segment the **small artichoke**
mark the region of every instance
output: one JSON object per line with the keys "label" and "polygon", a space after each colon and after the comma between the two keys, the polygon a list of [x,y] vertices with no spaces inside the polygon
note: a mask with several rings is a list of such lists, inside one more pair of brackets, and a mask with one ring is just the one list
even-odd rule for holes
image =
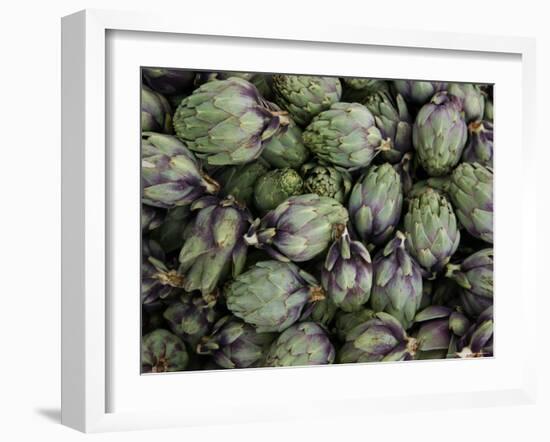
{"label": "small artichoke", "polygon": [[467,314],[473,317],[477,316],[484,310],[493,304],[493,267],[494,257],[492,248],[488,248],[476,252],[469,256],[459,265],[451,264],[447,265],[447,269],[446,276],[452,279],[461,287],[460,296],[461,303],[464,310]]}
{"label": "small artichoke", "polygon": [[141,373],[155,373],[181,371],[186,369],[189,362],[189,357],[184,344],[179,338],[166,330],[162,329],[158,329],[142,337],[141,354]]}
{"label": "small artichoke", "polygon": [[275,96],[275,100],[278,105],[289,112],[295,122],[302,126],[306,126],[311,120],[315,116],[340,100],[342,93],[342,88],[339,78],[327,77],[287,75],[273,75],[273,89]]}
{"label": "small artichoke", "polygon": [[233,165],[246,163],[259,158],[263,148],[263,142],[267,140],[283,126],[288,125],[288,118],[274,105],[264,100],[254,85],[243,79],[232,77],[226,80],[218,80],[205,83],[182,101],[174,114],[174,126],[176,134],[181,140],[185,141],[190,149],[196,152],[199,157],[204,158],[211,165]]}
{"label": "small artichoke", "polygon": [[275,261],[260,261],[230,282],[224,291],[228,309],[236,316],[255,327],[258,332],[281,332],[298,320],[306,303],[316,301],[324,298],[324,294],[317,281],[309,274],[300,269],[294,263]]}
{"label": "small artichoke", "polygon": [[142,74],[145,81],[150,88],[161,94],[168,95],[178,95],[187,92],[193,85],[193,81],[195,77],[195,73],[191,71],[180,69],[152,68],[142,68]]}
{"label": "small artichoke", "polygon": [[458,247],[460,239],[460,234],[452,207],[445,197],[437,191],[428,187],[418,196],[411,199],[409,203],[409,208],[404,220],[404,225],[406,236],[406,246],[408,251],[424,269],[430,272],[437,272],[444,268]]}
{"label": "small artichoke", "polygon": [[174,269],[170,269],[165,262],[166,260],[165,253],[157,242],[149,239],[142,242],[141,282],[141,301],[143,305],[155,304],[159,301],[171,297],[180,292],[183,286],[183,279]]}
{"label": "small artichoke", "polygon": [[400,219],[403,200],[401,181],[400,176],[388,162],[378,166],[372,166],[357,182],[353,188],[349,199],[348,206],[350,217],[356,232],[363,242],[378,245],[384,244],[392,235]]}
{"label": "small artichoke", "polygon": [[458,348],[459,352],[455,355],[462,358],[483,357],[489,357],[493,356],[493,306],[490,306],[481,313],[475,324],[471,326],[467,333],[462,338],[458,343]]}
{"label": "small artichoke", "polygon": [[304,181],[304,189],[306,193],[313,193],[319,196],[324,196],[332,198],[341,203],[344,203],[351,189],[352,183],[351,176],[345,169],[337,167],[321,165],[317,163],[307,163],[302,166],[301,171]]}
{"label": "small artichoke", "polygon": [[250,219],[248,211],[237,204],[234,199],[229,197],[222,200],[212,197],[205,197],[198,200],[191,206],[191,210],[199,210],[194,222],[190,237],[185,242],[179,254],[179,271],[184,277],[184,287],[186,291],[200,290],[204,296],[213,292],[221,280],[230,272],[235,278],[242,270],[246,261],[247,247],[243,237],[248,228]]}
{"label": "small artichoke", "polygon": [[338,307],[344,311],[349,312],[360,310],[368,301],[371,294],[373,271],[370,254],[364,245],[358,241],[352,241],[346,228],[341,236],[333,243],[328,252],[322,272],[321,279],[328,298]]}
{"label": "small artichoke", "polygon": [[452,97],[444,91],[435,95],[430,102],[420,109],[413,126],[413,143],[416,150],[419,163],[430,176],[440,176],[448,174],[460,160],[467,138],[467,128],[461,113],[460,103],[456,97]]}
{"label": "small artichoke", "polygon": [[474,163],[478,163],[484,166],[493,167],[493,124],[488,121],[479,121],[474,121],[468,125],[468,131],[469,133],[468,142],[463,152],[462,159],[465,162]]}
{"label": "small artichoke", "polygon": [[421,271],[418,265],[410,256],[405,248],[405,236],[398,230],[395,237],[375,257],[373,262],[374,274],[371,301],[371,305],[374,311],[388,313],[401,322],[405,330],[411,327],[422,300],[423,290],[423,284]]}
{"label": "small artichoke", "polygon": [[166,98],[160,94],[143,85],[141,89],[141,132],[155,132],[169,134],[173,133],[172,120],[172,113],[170,105]]}
{"label": "small artichoke", "polygon": [[367,308],[363,308],[357,311],[351,312],[338,311],[335,317],[334,329],[337,336],[342,342],[346,340],[347,333],[355,327],[370,320],[374,318],[375,314],[373,310]]}
{"label": "small artichoke", "polygon": [[446,89],[446,83],[438,82],[407,80],[395,80],[393,83],[394,89],[409,103],[415,106],[421,106],[428,102],[434,95],[436,93]]}
{"label": "small artichoke", "polygon": [[318,324],[311,322],[302,322],[293,325],[284,331],[271,346],[263,362],[263,366],[268,367],[298,366],[333,364],[335,356],[335,349],[324,330]]}
{"label": "small artichoke", "polygon": [[453,172],[451,176],[448,191],[449,196],[454,207],[460,224],[473,236],[489,243],[493,244],[493,168],[485,167],[477,163],[461,163]]}
{"label": "small artichoke", "polygon": [[252,326],[232,316],[225,316],[215,323],[211,336],[205,336],[197,346],[197,353],[201,355],[210,355],[215,363],[219,366],[227,369],[255,367],[264,356],[269,346],[276,336],[271,333],[260,333]]}
{"label": "small artichoke", "polygon": [[261,157],[274,168],[292,168],[297,169],[306,161],[309,156],[309,151],[304,145],[302,139],[302,131],[292,120],[289,125],[283,128],[263,143],[264,148]]}
{"label": "small artichoke", "polygon": [[347,224],[348,220],[348,211],[337,201],[328,197],[320,197],[314,194],[306,194],[289,198],[261,219],[255,221],[245,238],[247,243],[261,249],[265,249],[273,258],[283,261],[289,261],[300,262],[307,261],[321,254],[327,249],[334,237],[336,230]]}
{"label": "small artichoke", "polygon": [[482,119],[484,115],[485,99],[483,93],[478,85],[469,83],[452,83],[448,85],[447,90],[448,94],[457,97],[462,107],[462,109],[465,115],[465,119],[467,123]]}
{"label": "small artichoke", "polygon": [[220,185],[220,196],[226,197],[231,195],[236,201],[249,207],[252,202],[253,193],[254,189],[254,185],[259,178],[267,173],[269,166],[262,158],[257,160],[243,165],[225,167],[213,176]]}
{"label": "small artichoke", "polygon": [[379,151],[390,148],[390,141],[382,139],[381,131],[376,127],[374,116],[364,105],[356,103],[339,103],[333,104],[329,109],[318,114],[306,128],[303,134],[303,141],[313,154],[321,160],[331,164],[349,169],[355,169],[368,166]]}
{"label": "small artichoke", "polygon": [[175,137],[146,131],[142,136],[141,152],[142,158],[141,166],[142,174],[142,202],[155,207],[168,208],[190,204],[202,195],[216,193],[219,189],[219,185],[202,171],[195,157],[189,149]]}
{"label": "small artichoke", "polygon": [[408,336],[400,323],[392,316],[386,313],[380,312],[375,314],[374,318],[356,326],[346,333],[346,340],[338,355],[338,363],[345,363],[395,361],[409,360],[413,358],[416,352],[417,343],[415,339]]}
{"label": "small artichoke", "polygon": [[264,213],[275,208],[291,196],[299,195],[303,193],[303,181],[300,175],[294,169],[288,168],[283,169],[276,169],[268,172],[257,180],[254,187],[253,199],[255,207],[262,213]]}

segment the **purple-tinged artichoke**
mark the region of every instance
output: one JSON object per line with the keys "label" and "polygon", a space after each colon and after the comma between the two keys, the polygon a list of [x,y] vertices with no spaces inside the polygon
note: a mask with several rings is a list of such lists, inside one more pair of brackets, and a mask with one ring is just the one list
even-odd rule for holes
{"label": "purple-tinged artichoke", "polygon": [[144,239],[142,243],[141,282],[141,301],[143,305],[151,305],[180,293],[183,286],[183,279],[175,269],[170,269],[165,262],[166,258],[164,252],[160,246],[156,241]]}
{"label": "purple-tinged artichoke", "polygon": [[166,330],[158,329],[142,337],[141,354],[141,373],[156,373],[182,371],[186,369],[189,362],[189,357],[184,344],[179,338]]}
{"label": "purple-tinged artichoke", "polygon": [[394,101],[388,93],[378,93],[368,97],[365,104],[375,118],[376,127],[380,130],[382,138],[391,141],[390,149],[380,152],[380,157],[384,160],[393,163],[399,162],[405,153],[412,150],[412,130],[413,118],[409,112],[405,101],[401,95],[398,93]]}
{"label": "purple-tinged artichoke", "polygon": [[215,363],[220,367],[229,369],[255,367],[264,356],[268,348],[275,338],[275,334],[271,333],[260,333],[252,326],[232,316],[225,316],[218,321],[215,325],[210,336],[205,336],[197,346],[197,353],[201,355],[210,355]]}
{"label": "purple-tinged artichoke", "polygon": [[480,313],[493,304],[493,267],[494,257],[492,247],[475,252],[458,265],[448,263],[446,275],[454,281],[461,287],[460,294],[460,301],[465,312],[472,317],[477,317]]}
{"label": "purple-tinged artichoke", "polygon": [[163,315],[169,326],[171,331],[192,347],[190,348],[195,348],[200,339],[209,333],[213,325],[217,318],[217,313],[215,308],[218,294],[214,293],[204,296],[198,293],[187,293],[182,295],[179,300],[169,305]]}
{"label": "purple-tinged artichoke", "polygon": [[328,298],[338,307],[344,311],[349,312],[360,310],[370,297],[373,277],[373,269],[369,252],[361,242],[351,240],[346,228],[342,234],[332,245],[329,249],[321,275],[322,284]]}
{"label": "purple-tinged artichoke", "polygon": [[467,333],[458,343],[458,349],[457,356],[463,358],[485,357],[489,357],[493,356],[493,306],[490,306],[480,314],[475,324],[471,326]]}
{"label": "purple-tinged artichoke", "polygon": [[191,71],[180,69],[154,68],[142,68],[142,74],[145,81],[150,88],[161,94],[168,95],[177,95],[182,94],[189,90],[193,85],[193,81],[195,77],[195,73]]}
{"label": "purple-tinged artichoke", "polygon": [[488,121],[474,121],[468,125],[469,136],[467,144],[463,152],[462,161],[470,163],[478,163],[484,166],[493,167],[493,124]]}
{"label": "purple-tinged artichoke", "polygon": [[338,338],[342,341],[346,340],[347,333],[355,327],[368,321],[375,317],[375,312],[367,308],[363,308],[357,311],[351,312],[338,311],[335,317],[334,330]]}
{"label": "purple-tinged artichoke", "polygon": [[240,203],[246,205],[247,207],[251,206],[254,188],[254,185],[259,178],[266,174],[269,169],[269,164],[261,158],[255,161],[242,165],[225,167],[213,176],[220,185],[220,196],[224,197],[231,196]]}
{"label": "purple-tinged artichoke", "polygon": [[461,163],[452,173],[448,190],[448,193],[460,223],[472,236],[492,244],[493,242],[493,168],[485,167],[477,163]]}
{"label": "purple-tinged artichoke", "polygon": [[321,160],[337,166],[349,169],[356,169],[368,166],[379,151],[390,148],[391,141],[383,139],[380,131],[375,124],[375,118],[365,105],[357,103],[339,103],[333,104],[329,109],[318,114],[306,128],[303,133],[303,141],[313,154]]}
{"label": "purple-tinged artichoke", "polygon": [[323,165],[313,162],[302,165],[301,173],[304,178],[304,189],[306,193],[313,193],[322,196],[330,197],[341,203],[344,203],[351,189],[352,181],[350,174],[344,168]]}
{"label": "purple-tinged artichoke", "polygon": [[284,169],[276,169],[268,172],[257,179],[254,188],[253,198],[255,206],[262,214],[274,209],[290,197],[303,194],[303,180],[296,170],[289,168]]}
{"label": "purple-tinged artichoke", "polygon": [[154,132],[168,134],[173,133],[172,118],[172,111],[169,103],[164,96],[143,85],[141,89],[141,132]]}
{"label": "purple-tinged artichoke", "polygon": [[416,352],[417,346],[416,339],[408,336],[399,321],[387,313],[380,312],[375,314],[374,318],[358,325],[346,333],[346,340],[339,352],[338,357],[338,363],[372,362],[409,360],[413,358]]}
{"label": "purple-tinged artichoke", "polygon": [[427,272],[437,272],[443,269],[457,249],[460,241],[460,232],[457,225],[457,221],[451,205],[444,196],[432,188],[428,187],[418,196],[411,199],[409,203],[409,208],[404,220],[404,225],[406,237],[406,246],[408,251]]}
{"label": "purple-tinged artichoke", "polygon": [[431,101],[420,109],[413,126],[413,143],[416,150],[419,163],[430,176],[440,176],[448,174],[459,162],[467,139],[467,128],[460,109],[460,104],[457,98],[449,95],[445,92],[440,92],[433,97]]}
{"label": "purple-tinged artichoke", "polygon": [[302,126],[306,126],[318,114],[340,100],[342,92],[341,84],[339,78],[299,75],[273,75],[273,89],[275,96],[275,101],[279,106],[288,111],[295,122]]}
{"label": "purple-tinged artichoke", "polygon": [[428,102],[436,93],[446,89],[446,83],[438,82],[407,80],[394,80],[393,85],[397,93],[399,93],[409,103],[415,106],[421,106]]}
{"label": "purple-tinged artichoke", "polygon": [[314,194],[307,194],[289,198],[265,216],[261,220],[256,220],[245,238],[247,243],[261,249],[265,249],[273,258],[283,261],[289,261],[300,262],[307,261],[323,253],[328,247],[335,236],[336,230],[347,224],[348,220],[348,212],[340,203],[330,197],[320,197]]}
{"label": "purple-tinged artichoke", "polygon": [[272,344],[264,360],[262,365],[266,367],[300,366],[333,364],[335,356],[335,349],[324,330],[318,324],[311,322],[302,322],[293,325],[284,331]]}
{"label": "purple-tinged artichoke", "polygon": [[449,95],[457,97],[460,103],[465,116],[466,123],[482,119],[484,114],[485,102],[485,98],[479,86],[475,84],[467,83],[452,83],[447,86],[447,91]]}
{"label": "purple-tinged artichoke", "polygon": [[398,230],[395,237],[375,257],[373,262],[374,274],[371,298],[371,305],[374,311],[388,313],[400,321],[404,328],[408,329],[412,324],[422,301],[423,285],[421,270],[405,249],[405,236]]}
{"label": "purple-tinged artichoke", "polygon": [[415,323],[421,325],[416,335],[418,346],[418,350],[415,359],[439,359],[452,358],[456,357],[457,343],[460,338],[465,335],[470,327],[470,323],[464,314],[447,307],[432,305],[419,312],[415,318]]}
{"label": "purple-tinged artichoke", "polygon": [[264,148],[261,157],[274,168],[292,168],[297,169],[309,158],[309,151],[304,145],[302,139],[302,130],[291,120],[289,125],[282,128],[269,139],[264,142]]}
{"label": "purple-tinged artichoke", "polygon": [[202,85],[181,102],[174,116],[174,126],[177,136],[187,144],[189,148],[211,165],[230,165],[243,164],[257,159],[263,151],[263,143],[289,122],[289,118],[274,105],[264,100],[254,85],[243,79],[232,77],[227,80],[211,81]]}
{"label": "purple-tinged artichoke", "polygon": [[146,233],[156,229],[163,224],[166,215],[166,211],[148,205],[142,204],[141,209],[141,227],[142,233]]}
{"label": "purple-tinged artichoke", "polygon": [[205,194],[217,193],[220,185],[203,173],[195,157],[189,149],[175,137],[156,133],[147,132],[142,134],[141,154],[142,186],[142,202],[155,207],[166,208],[188,205]]}
{"label": "purple-tinged artichoke", "polygon": [[383,244],[391,237],[400,218],[403,200],[400,176],[388,162],[378,166],[372,166],[357,182],[353,188],[349,199],[348,206],[351,221],[355,231],[364,243],[379,245]]}
{"label": "purple-tinged artichoke", "polygon": [[250,217],[248,211],[236,203],[234,199],[229,197],[223,200],[213,197],[205,197],[198,200],[191,206],[191,210],[198,210],[190,236],[185,242],[179,256],[180,267],[179,271],[183,276],[185,290],[189,292],[199,290],[205,295],[212,293],[223,279],[230,273],[234,278],[242,272],[246,261],[247,247],[243,237],[249,227]]}

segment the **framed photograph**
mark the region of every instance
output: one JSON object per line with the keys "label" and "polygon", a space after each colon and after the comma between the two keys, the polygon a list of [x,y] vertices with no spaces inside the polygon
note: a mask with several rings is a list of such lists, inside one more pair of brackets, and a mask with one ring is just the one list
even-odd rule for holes
{"label": "framed photograph", "polygon": [[[530,39],[335,27],[327,34],[312,28],[261,28],[245,22],[222,25],[199,20],[183,25],[171,17],[102,11],[85,11],[63,18],[62,299],[62,423],[85,432],[256,421],[426,409],[532,403],[536,379],[531,357],[536,325],[525,307],[535,302],[536,287],[528,269],[528,256],[534,256],[535,195],[523,191],[534,178],[527,173],[533,160],[534,42]],[[518,163],[525,186],[517,186]]]}

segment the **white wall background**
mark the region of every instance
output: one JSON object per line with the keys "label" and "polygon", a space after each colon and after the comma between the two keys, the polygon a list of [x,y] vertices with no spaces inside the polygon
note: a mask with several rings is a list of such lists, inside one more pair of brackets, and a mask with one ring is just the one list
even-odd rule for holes
{"label": "white wall background", "polygon": [[[532,36],[537,38],[538,65],[539,179],[539,255],[533,258],[533,273],[539,271],[539,306],[533,306],[533,315],[539,314],[540,342],[540,400],[537,406],[511,407],[431,413],[412,412],[406,415],[382,415],[362,421],[341,419],[332,421],[204,428],[95,435],[94,440],[143,441],[157,438],[195,440],[259,440],[263,441],[373,439],[440,440],[548,440],[550,436],[547,421],[550,414],[549,347],[550,335],[543,325],[550,312],[550,304],[542,276],[548,261],[545,251],[548,246],[548,209],[542,203],[548,200],[548,144],[547,132],[550,68],[550,34],[544,2],[527,0],[512,3],[464,0],[455,2],[395,0],[391,2],[330,1],[300,2],[295,0],[176,2],[164,0],[67,0],[49,1],[20,0],[3,5],[0,32],[0,119],[2,131],[0,137],[1,159],[0,186],[2,198],[0,226],[0,438],[5,441],[38,440],[77,441],[86,437],[59,425],[60,287],[60,17],[83,8],[111,8],[133,10],[161,10],[180,15],[183,24],[197,14],[219,14],[230,20],[232,15],[246,14],[250,19],[277,23],[291,17],[329,27],[335,22],[378,27]],[[511,237],[510,248],[516,246]]]}

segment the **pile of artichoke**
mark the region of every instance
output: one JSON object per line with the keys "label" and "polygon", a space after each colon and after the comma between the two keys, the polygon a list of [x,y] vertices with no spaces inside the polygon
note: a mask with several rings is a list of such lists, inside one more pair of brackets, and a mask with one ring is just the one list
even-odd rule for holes
{"label": "pile of artichoke", "polygon": [[141,89],[142,229],[141,293],[142,319],[141,366],[142,373],[452,358],[491,357],[493,352],[493,85],[359,78],[345,78],[230,72],[195,72],[175,69],[143,68]]}

